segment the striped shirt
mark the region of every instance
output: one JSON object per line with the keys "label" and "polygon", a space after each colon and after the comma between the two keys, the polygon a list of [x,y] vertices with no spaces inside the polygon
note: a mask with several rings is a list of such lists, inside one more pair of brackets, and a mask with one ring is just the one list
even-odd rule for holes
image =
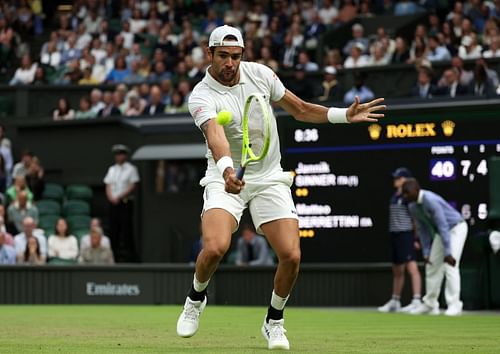
{"label": "striped shirt", "polygon": [[403,199],[401,195],[396,192],[391,198],[390,202],[389,215],[389,232],[407,232],[413,230],[413,225],[411,216],[408,209],[408,205]]}

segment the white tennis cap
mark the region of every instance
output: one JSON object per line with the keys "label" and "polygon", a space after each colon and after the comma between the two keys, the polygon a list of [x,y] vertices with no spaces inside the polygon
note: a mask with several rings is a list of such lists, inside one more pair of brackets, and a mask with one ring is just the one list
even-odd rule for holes
{"label": "white tennis cap", "polygon": [[[241,32],[237,28],[226,25],[222,25],[224,26],[220,26],[213,30],[209,38],[209,47],[226,46],[236,46],[244,48],[244,43],[243,38]],[[227,36],[234,36],[236,39],[236,41],[232,40],[224,41]]]}

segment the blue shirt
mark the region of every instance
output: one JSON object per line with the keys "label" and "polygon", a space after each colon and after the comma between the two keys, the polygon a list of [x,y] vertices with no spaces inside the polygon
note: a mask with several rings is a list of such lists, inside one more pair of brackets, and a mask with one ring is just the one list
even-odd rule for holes
{"label": "blue shirt", "polygon": [[353,87],[352,89],[345,93],[344,98],[344,102],[347,106],[353,103],[356,95],[359,96],[361,102],[363,103],[371,100],[374,99],[374,94],[368,87],[364,86],[363,86],[358,89],[359,88]]}
{"label": "blue shirt", "polygon": [[451,255],[450,238],[450,230],[459,223],[464,221],[459,212],[449,205],[442,197],[435,193],[427,190],[420,190],[419,196],[417,201],[409,205],[410,212],[416,223],[417,232],[422,243],[422,250],[424,258],[429,256],[433,237],[436,233],[441,237],[445,251],[445,255]]}
{"label": "blue shirt", "polygon": [[15,264],[16,262],[16,254],[15,250],[12,246],[4,244],[5,245],[0,246],[0,264]]}
{"label": "blue shirt", "polygon": [[451,60],[451,56],[450,53],[446,47],[442,46],[438,46],[437,48],[432,51],[430,51],[427,55],[427,59],[432,62],[433,61],[438,61]]}

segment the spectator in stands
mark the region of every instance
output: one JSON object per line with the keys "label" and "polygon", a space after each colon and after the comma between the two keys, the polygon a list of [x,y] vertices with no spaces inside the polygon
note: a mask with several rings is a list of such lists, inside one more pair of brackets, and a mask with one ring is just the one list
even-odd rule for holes
{"label": "spectator in stands", "polygon": [[13,159],[12,154],[12,144],[9,138],[5,136],[6,129],[4,125],[0,124],[0,154],[2,157],[4,164],[4,168],[6,180],[5,188],[4,187],[3,191],[0,190],[1,193],[5,193],[5,189],[8,186],[11,184],[12,178]]}
{"label": "spectator in stands", "polygon": [[30,165],[31,165],[34,155],[30,150],[24,150],[21,157],[21,161],[15,164],[13,168],[13,172],[12,175],[14,178],[18,176],[24,176],[26,175]]}
{"label": "spectator in stands", "polygon": [[165,108],[164,112],[167,113],[171,114],[176,113],[184,113],[188,112],[188,107],[183,95],[182,94],[179,90],[174,90],[171,96],[171,98],[170,102]]}
{"label": "spectator in stands", "polygon": [[[47,242],[45,237],[42,232],[37,232],[39,231],[36,227],[36,223],[34,219],[28,216],[23,221],[23,232],[18,234],[14,237],[16,253],[24,263],[29,258],[25,255],[31,256],[36,254],[38,257],[36,258],[44,263],[47,258]],[[37,242],[36,248],[28,241],[33,238],[36,238]]]}
{"label": "spectator in stands", "polygon": [[342,25],[348,23],[354,19],[357,16],[358,10],[357,6],[355,5],[353,0],[343,0],[343,2],[341,6],[340,5],[339,13],[337,18],[338,22],[338,25]]}
{"label": "spectator in stands", "polygon": [[33,194],[29,188],[26,183],[26,174],[24,175],[16,175],[14,178],[14,184],[9,187],[6,192],[6,205],[8,205],[12,202],[16,200],[17,200],[17,195],[22,192],[26,192],[28,199],[29,203],[33,202]]}
{"label": "spectator in stands", "polygon": [[468,92],[475,96],[480,96],[490,98],[496,95],[496,88],[493,84],[492,80],[488,77],[485,66],[478,63],[475,67],[473,80],[469,83]]}
{"label": "spectator in stands", "polygon": [[41,55],[40,59],[40,63],[43,64],[56,68],[58,68],[60,65],[62,61],[62,56],[57,47],[57,43],[56,40],[52,40],[47,43],[47,45],[46,52]]}
{"label": "spectator in stands", "polygon": [[500,57],[500,37],[498,36],[491,38],[489,48],[489,49],[485,51],[482,53],[482,57],[487,59],[492,58],[496,58]]}
{"label": "spectator in stands", "polygon": [[41,199],[45,186],[44,173],[44,169],[38,157],[34,156],[28,168],[25,176],[26,180],[26,184],[28,188],[32,191],[33,195],[33,201],[37,201]]}
{"label": "spectator in stands", "polygon": [[106,187],[106,195],[110,205],[109,218],[110,216],[110,236],[112,241],[113,253],[118,261],[135,261],[137,256],[134,244],[133,227],[132,223],[134,206],[133,199],[133,193],[139,180],[139,175],[136,167],[127,161],[129,152],[129,148],[121,144],[112,146],[112,151],[114,155],[115,163],[108,170],[104,180]]}
{"label": "spectator in stands", "polygon": [[422,10],[419,6],[412,1],[408,0],[401,0],[396,3],[394,9],[394,15],[397,16],[412,15],[418,12],[421,12]]}
{"label": "spectator in stands", "polygon": [[160,88],[156,85],[155,85],[151,87],[150,92],[150,102],[145,108],[143,112],[144,115],[154,116],[156,115],[160,115],[164,114],[165,110],[165,105],[162,101],[162,97]]}
{"label": "spectator in stands", "polygon": [[351,56],[347,57],[344,63],[344,66],[346,69],[363,67],[367,66],[369,62],[369,57],[363,54],[365,50],[365,48],[363,44],[359,42],[353,45],[351,49]]}
{"label": "spectator in stands", "polygon": [[[82,250],[86,248],[91,247],[91,237],[90,232],[89,234],[82,236],[80,240],[80,250]],[[108,237],[103,234],[101,234],[100,245],[101,246],[105,248],[111,248],[111,245],[109,237]],[[89,230],[92,230],[94,228],[102,228],[101,224],[101,220],[98,218],[92,218],[90,222],[90,226]]]}
{"label": "spectator in stands", "polygon": [[90,94],[91,105],[91,109],[94,113],[96,117],[97,116],[100,110],[104,108],[105,106],[103,102],[102,101],[102,95],[103,95],[101,90],[97,88],[93,88]]}
{"label": "spectator in stands", "polygon": [[141,105],[141,101],[138,94],[134,91],[131,91],[128,96],[128,105],[125,111],[124,115],[127,116],[137,116],[141,115],[144,109],[145,108]]}
{"label": "spectator in stands", "polygon": [[298,49],[293,43],[293,39],[291,34],[287,32],[287,34],[284,38],[284,44],[281,51],[280,58],[280,64],[281,68],[285,70],[289,70],[293,69],[296,63],[296,59],[298,54]]}
{"label": "spectator in stands", "polygon": [[36,68],[34,80],[32,84],[33,85],[45,85],[49,82],[48,81],[46,77],[46,72],[44,68],[40,66]]}
{"label": "spectator in stands", "polygon": [[411,94],[413,97],[417,97],[425,99],[433,98],[437,91],[437,86],[434,84],[432,82],[433,77],[431,68],[424,66],[418,67],[418,76],[416,85],[412,89]]}
{"label": "spectator in stands", "polygon": [[293,78],[287,83],[287,87],[293,92],[300,98],[306,100],[313,98],[315,94],[315,88],[310,80],[306,77],[306,73],[304,68],[302,64],[297,64],[295,69]]}
{"label": "spectator in stands", "polygon": [[347,42],[343,49],[343,54],[346,56],[352,55],[352,48],[358,44],[363,45],[357,47],[362,49],[362,54],[366,54],[369,47],[369,42],[368,38],[364,37],[364,29],[362,25],[357,23],[352,26],[352,39]]}
{"label": "spectator in stands", "polygon": [[355,99],[355,96],[359,96],[361,102],[366,102],[372,100],[375,96],[372,90],[365,85],[365,73],[356,72],[353,74],[354,78],[354,85],[350,90],[346,92],[343,99],[345,104],[349,105],[353,103]]}
{"label": "spectator in stands", "polygon": [[459,71],[455,68],[452,68],[445,70],[443,76],[444,80],[442,86],[438,87],[436,94],[437,95],[445,97],[449,97],[453,98],[457,96],[464,95],[468,93],[466,87],[460,84],[459,79]]}
{"label": "spectator in stands", "polygon": [[305,71],[307,72],[318,71],[320,67],[316,63],[311,61],[306,51],[300,51],[298,57],[298,65],[302,65]]}
{"label": "spectator in stands", "polygon": [[414,34],[413,40],[412,40],[410,48],[410,57],[413,58],[418,57],[418,54],[420,50],[425,50],[425,49],[427,45],[427,32],[426,28],[424,24],[418,24],[415,29]]}
{"label": "spectator in stands", "polygon": [[17,194],[16,200],[11,203],[8,207],[7,212],[9,222],[7,226],[8,226],[8,231],[13,234],[17,234],[23,232],[23,220],[28,216],[32,218],[37,224],[39,215],[37,207],[30,202],[27,195],[26,191],[22,191]]}
{"label": "spectator in stands", "polygon": [[273,265],[274,263],[266,240],[263,236],[256,234],[254,229],[249,223],[242,226],[241,236],[237,242],[237,250],[236,265],[245,266]]}
{"label": "spectator in stands", "polygon": [[493,69],[489,68],[487,61],[483,58],[480,58],[476,60],[476,65],[481,65],[485,68],[487,75],[489,79],[492,83],[495,88],[499,86],[499,79],[497,71]]}
{"label": "spectator in stands", "polygon": [[70,120],[74,118],[75,113],[73,109],[71,107],[69,102],[67,98],[63,97],[61,97],[58,101],[57,107],[53,112],[53,119],[57,121],[64,120]]}
{"label": "spectator in stands", "polygon": [[89,97],[88,96],[84,96],[80,98],[79,109],[75,114],[75,119],[85,119],[94,118],[96,117],[96,113],[91,109],[91,102]]}
{"label": "spectator in stands", "polygon": [[80,264],[94,264],[98,265],[107,264],[114,264],[114,258],[112,250],[108,247],[103,247],[102,236],[102,229],[99,227],[93,227],[90,232],[89,241],[90,245],[81,248],[79,260]]}
{"label": "spectator in stands", "polygon": [[11,26],[6,20],[4,16],[0,16],[0,73],[3,74],[6,72],[8,67],[10,67],[13,54],[13,48],[16,43],[15,37],[16,39],[15,33]]}
{"label": "spectator in stands", "polygon": [[458,53],[459,57],[465,60],[470,59],[476,59],[481,57],[482,50],[481,46],[477,44],[477,38],[474,34],[462,37],[461,45],[459,48]]}
{"label": "spectator in stands", "polygon": [[99,15],[96,10],[91,10],[87,15],[84,20],[83,23],[85,27],[87,33],[94,35],[99,33],[99,30],[101,26],[102,19]]}
{"label": "spectator in stands", "polygon": [[124,56],[120,56],[116,59],[114,67],[109,73],[105,80],[108,83],[119,83],[124,82],[127,77],[131,74],[130,70],[126,67],[126,62]]}
{"label": "spectator in stands", "polygon": [[392,56],[391,61],[392,64],[401,64],[405,63],[409,60],[410,56],[406,41],[403,37],[398,36],[395,40],[395,50]]}
{"label": "spectator in stands", "polygon": [[322,22],[321,18],[316,10],[313,11],[313,22],[306,26],[305,31],[305,48],[308,50],[315,50],[318,45],[318,40],[323,34],[326,30],[326,26]]}
{"label": "spectator in stands", "polygon": [[82,50],[77,47],[76,48],[77,38],[75,34],[71,34],[68,38],[67,42],[65,44],[62,54],[62,64],[66,65],[70,62],[74,60],[79,60],[81,56],[81,51]]}
{"label": "spectator in stands", "polygon": [[6,244],[5,232],[1,231],[0,232],[0,265],[15,264],[16,262],[16,253],[15,248],[10,245]]}
{"label": "spectator in stands", "polygon": [[48,256],[50,262],[50,258],[57,258],[65,260],[76,261],[78,256],[78,242],[75,236],[69,234],[68,226],[66,221],[63,217],[57,220],[56,231],[55,235],[49,236],[48,241]]}
{"label": "spectator in stands", "polygon": [[103,102],[105,106],[105,107],[100,110],[98,114],[98,117],[103,117],[118,116],[122,115],[120,109],[115,104],[114,96],[113,92],[109,91],[105,91],[103,97]]}
{"label": "spectator in stands", "polygon": [[387,55],[386,50],[382,43],[380,42],[376,42],[372,48],[372,52],[370,56],[368,57],[367,62],[367,66],[384,66],[388,64],[390,60],[390,56]]}
{"label": "spectator in stands", "polygon": [[451,56],[446,46],[441,44],[437,35],[430,35],[428,38],[426,58],[431,62],[440,61],[446,61],[451,60]]}
{"label": "spectator in stands", "polygon": [[150,73],[148,80],[151,83],[158,83],[164,80],[170,80],[172,76],[170,72],[166,70],[166,67],[164,61],[157,61],[154,65],[154,71]]}
{"label": "spectator in stands", "polygon": [[[464,61],[458,56],[454,56],[456,57],[453,57],[451,62],[452,68],[456,69],[459,74],[459,81],[462,86],[468,86],[471,81],[473,78],[473,72],[465,69],[464,65]],[[444,74],[437,86],[441,86],[445,84]]]}
{"label": "spectator in stands", "polygon": [[25,248],[22,252],[17,254],[17,263],[20,264],[41,265],[46,263],[46,256],[43,255],[40,245],[41,239],[36,237],[28,237]]}
{"label": "spectator in stands", "polygon": [[261,47],[260,52],[260,58],[257,62],[267,66],[273,70],[276,73],[279,69],[279,65],[277,61],[273,58],[272,59],[271,49],[268,47]]}
{"label": "spectator in stands", "polygon": [[7,187],[7,182],[9,179],[9,174],[6,168],[5,160],[3,155],[1,153],[0,155],[0,199],[1,199],[0,203],[3,203],[4,200]]}
{"label": "spectator in stands", "polygon": [[92,76],[92,66],[88,66],[84,69],[83,70],[83,75],[81,79],[78,82],[79,85],[96,85],[100,83],[97,79]]}
{"label": "spectator in stands", "polygon": [[327,102],[336,101],[341,101],[341,89],[339,84],[337,80],[337,71],[334,66],[328,66],[324,68],[324,78],[321,84],[320,94],[318,97],[318,101],[322,102],[329,101]]}
{"label": "spectator in stands", "polygon": [[12,79],[10,80],[9,85],[26,85],[31,84],[34,80],[36,69],[38,67],[36,63],[32,63],[29,53],[22,56],[21,63],[20,67],[16,70]]}
{"label": "spectator in stands", "polygon": [[333,0],[323,0],[322,5],[319,9],[319,10],[318,14],[321,19],[323,24],[327,26],[334,26],[337,19],[338,14],[338,10],[334,5],[332,1]]}

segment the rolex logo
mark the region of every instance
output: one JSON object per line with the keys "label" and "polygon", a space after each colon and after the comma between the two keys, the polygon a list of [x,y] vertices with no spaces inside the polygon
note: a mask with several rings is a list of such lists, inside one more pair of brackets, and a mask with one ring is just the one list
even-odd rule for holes
{"label": "rolex logo", "polygon": [[450,137],[448,136],[452,136],[454,132],[455,124],[453,121],[447,120],[443,122],[442,121],[441,125],[444,135]]}
{"label": "rolex logo", "polygon": [[371,139],[373,140],[377,140],[380,138],[380,134],[382,130],[382,128],[380,125],[376,124],[371,124],[368,128],[369,134]]}

